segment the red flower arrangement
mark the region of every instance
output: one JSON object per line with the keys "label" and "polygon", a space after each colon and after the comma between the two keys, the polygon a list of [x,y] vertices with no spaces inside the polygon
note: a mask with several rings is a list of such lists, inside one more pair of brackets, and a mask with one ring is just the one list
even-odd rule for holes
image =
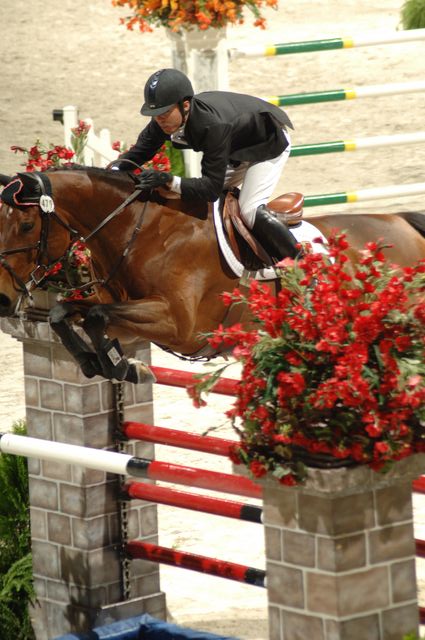
{"label": "red flower arrangement", "polygon": [[165,26],[176,32],[196,27],[203,31],[209,28],[221,28],[228,24],[244,24],[243,10],[246,6],[254,15],[254,26],[265,29],[265,20],[260,11],[265,7],[271,7],[277,10],[277,0],[195,0],[191,2],[186,2],[179,0],[112,0],[112,5],[119,7],[127,6],[133,14],[121,19],[121,23],[126,25],[130,31],[137,25],[141,32],[152,32],[151,23],[155,26]]}
{"label": "red flower arrangement", "polygon": [[[212,346],[233,345],[233,356],[242,366],[241,379],[238,383],[235,403],[228,414],[240,439],[231,456],[236,464],[245,464],[256,478],[270,472],[281,483],[290,485],[301,482],[306,476],[305,458],[313,465],[323,457],[338,464],[367,464],[374,470],[387,470],[392,462],[417,452],[425,452],[425,260],[410,268],[402,268],[385,261],[380,243],[368,243],[356,268],[349,267],[346,251],[350,248],[343,233],[329,239],[328,254],[314,253],[307,247],[305,256],[297,261],[287,259],[280,264],[282,289],[275,297],[266,286],[253,281],[246,296],[237,289],[223,297],[226,304],[239,303],[248,305],[254,322],[250,330],[238,325],[225,329],[221,327],[209,337]],[[188,391],[198,405],[204,403],[202,394],[211,390],[228,365],[204,376]]]}
{"label": "red flower arrangement", "polygon": [[24,165],[27,172],[44,171],[50,168],[61,166],[70,162],[70,161],[75,155],[73,151],[63,146],[57,145],[50,145],[47,148],[37,139],[33,146],[28,149],[20,146],[13,145],[9,148],[16,154],[21,153],[27,156],[25,164]]}
{"label": "red flower arrangement", "polygon": [[71,244],[66,253],[61,260],[57,262],[47,271],[46,276],[47,289],[57,294],[57,301],[63,301],[80,300],[88,297],[94,294],[94,290],[90,284],[92,279],[91,262],[91,253],[87,246],[80,240],[77,240]]}
{"label": "red flower arrangement", "polygon": [[87,139],[90,126],[84,120],[80,120],[77,126],[71,129],[71,143],[72,149],[59,145],[49,144],[47,147],[37,139],[33,146],[28,149],[20,146],[11,146],[11,150],[16,154],[21,153],[26,156],[26,161],[23,165],[27,172],[44,171],[54,167],[67,166],[71,166],[71,161],[74,157],[79,162],[83,162],[83,152],[87,143]]}

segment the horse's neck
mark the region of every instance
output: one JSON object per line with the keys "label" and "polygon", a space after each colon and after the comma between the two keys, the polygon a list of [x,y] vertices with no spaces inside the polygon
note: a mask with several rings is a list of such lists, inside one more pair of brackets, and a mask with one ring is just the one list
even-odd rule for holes
{"label": "horse's neck", "polygon": [[60,175],[60,180],[53,184],[54,198],[59,215],[65,219],[69,226],[76,230],[83,237],[87,236],[101,226],[105,219],[123,203],[128,195],[116,186],[105,181],[101,182],[90,177],[83,171],[79,172],[73,171],[69,175],[64,172]]}

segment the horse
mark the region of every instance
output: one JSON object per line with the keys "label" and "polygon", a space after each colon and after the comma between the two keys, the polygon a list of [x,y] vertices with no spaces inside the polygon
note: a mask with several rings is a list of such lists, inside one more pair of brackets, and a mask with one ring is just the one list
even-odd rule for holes
{"label": "horse", "polygon": [[[211,204],[169,198],[164,192],[141,192],[136,189],[134,178],[125,172],[96,168],[71,166],[40,173],[21,173],[13,177],[0,174],[0,183],[5,187],[2,196],[13,185],[13,201],[0,206],[0,316],[13,316],[23,298],[29,298],[32,286],[43,284],[43,272],[66,252],[71,238],[81,237],[91,251],[96,294],[80,301],[59,304],[51,309],[49,322],[88,378],[98,375],[111,379],[139,383],[153,376],[147,366],[126,356],[139,341],[149,341],[183,358],[212,357],[205,337],[222,323],[247,322],[246,310],[241,309],[236,316],[224,305],[222,294],[239,286],[240,278],[225,260],[217,242]],[[336,213],[306,216],[326,238],[338,228],[346,233],[353,263],[368,241],[382,239],[389,245],[385,250],[388,259],[402,266],[410,265],[425,257],[425,213],[406,213],[400,214]],[[76,318],[86,335],[75,329]]]}

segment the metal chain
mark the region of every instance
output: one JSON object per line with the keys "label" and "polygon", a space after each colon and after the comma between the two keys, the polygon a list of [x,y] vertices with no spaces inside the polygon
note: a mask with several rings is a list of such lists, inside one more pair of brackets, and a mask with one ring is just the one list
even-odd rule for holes
{"label": "metal chain", "polygon": [[[130,560],[126,553],[125,548],[128,541],[128,502],[120,498],[119,503],[120,548],[121,574],[121,591],[123,601],[131,599]],[[122,438],[122,427],[124,420],[124,386],[122,382],[112,384],[113,392],[113,401],[115,416],[115,447],[118,452],[124,452],[124,442]],[[119,487],[117,491],[121,492],[121,487],[125,480],[125,476],[118,476]]]}

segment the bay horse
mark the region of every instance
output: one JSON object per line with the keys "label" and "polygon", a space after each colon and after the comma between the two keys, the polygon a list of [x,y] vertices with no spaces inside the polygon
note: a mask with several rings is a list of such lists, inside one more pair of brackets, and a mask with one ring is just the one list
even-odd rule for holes
{"label": "bay horse", "polygon": [[[205,336],[223,323],[227,312],[220,294],[234,290],[240,279],[224,260],[218,245],[210,206],[205,203],[193,203],[166,199],[163,194],[136,192],[134,180],[127,173],[88,167],[73,167],[38,173],[21,173],[13,177],[0,174],[0,183],[8,189],[14,184],[14,202],[0,206],[0,316],[14,315],[22,297],[28,297],[31,287],[42,282],[36,275],[61,258],[68,248],[71,236],[83,238],[91,252],[93,267],[97,282],[95,296],[76,302],[59,304],[50,311],[50,324],[88,377],[99,375],[111,379],[139,382],[151,376],[147,366],[124,355],[121,345],[130,353],[133,345],[145,340],[189,358],[204,355]],[[346,232],[351,248],[350,260],[356,262],[356,251],[364,248],[366,242],[383,238],[390,247],[385,250],[390,261],[403,266],[410,265],[425,257],[425,213],[385,214],[363,214],[355,213],[306,216],[326,238],[337,228]],[[73,321],[77,316],[92,345],[75,328]],[[243,313],[237,320],[243,323],[247,321]],[[150,201],[153,194],[157,201]]]}

